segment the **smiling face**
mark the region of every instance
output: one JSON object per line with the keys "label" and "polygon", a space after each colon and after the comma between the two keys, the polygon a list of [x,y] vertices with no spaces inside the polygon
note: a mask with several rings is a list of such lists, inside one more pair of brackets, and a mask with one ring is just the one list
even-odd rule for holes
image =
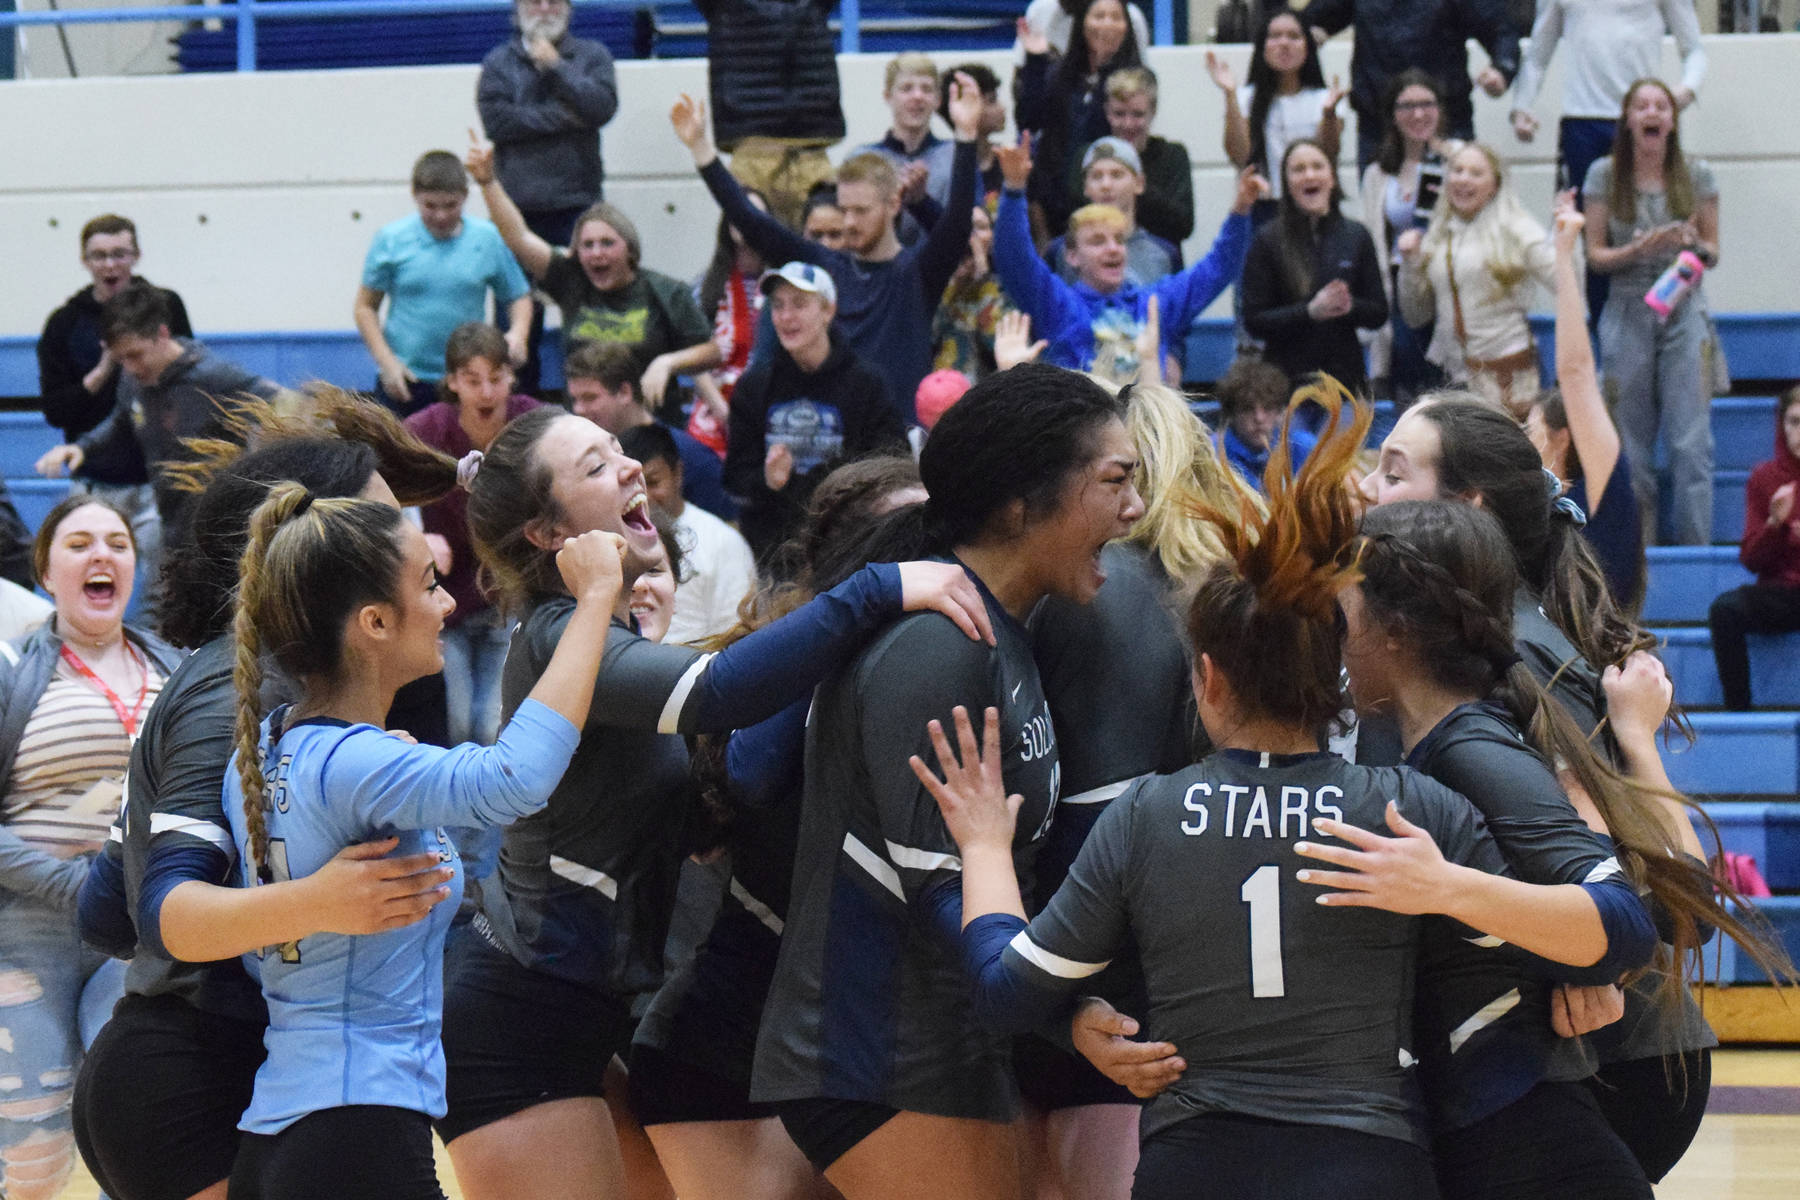
{"label": "smiling face", "polygon": [[1119,0],[1095,0],[1087,10],[1082,23],[1082,31],[1089,58],[1089,66],[1095,68],[1105,65],[1120,51],[1130,31],[1126,12]]}
{"label": "smiling face", "polygon": [[103,303],[121,290],[129,283],[139,255],[134,234],[127,232],[115,233],[98,233],[89,237],[83,247],[81,262],[92,278],[94,298]]}
{"label": "smiling face", "polygon": [[560,516],[544,528],[530,532],[532,542],[552,552],[566,539],[594,529],[619,534],[626,541],[625,577],[632,580],[660,547],[659,536],[650,515],[642,468],[638,462],[624,454],[615,436],[591,421],[569,415],[549,423],[538,441],[533,455],[550,473],[552,498]]}
{"label": "smiling face", "polygon": [[512,393],[513,373],[509,364],[476,357],[463,364],[444,378],[446,386],[456,399],[459,421],[478,449],[483,449],[505,422],[508,401]]}
{"label": "smiling face", "polygon": [[441,636],[446,618],[455,610],[455,599],[440,585],[430,548],[422,531],[409,521],[399,523],[400,558],[395,599],[390,603],[395,615],[394,637],[382,650],[383,664],[397,676],[407,682],[442,671],[444,663]]}
{"label": "smiling face", "polygon": [[1123,221],[1116,222],[1091,222],[1071,231],[1065,244],[1065,257],[1075,271],[1080,281],[1101,294],[1111,294],[1123,286],[1127,268],[1127,235]]}
{"label": "smiling face", "polygon": [[649,640],[660,642],[666,634],[672,619],[677,585],[670,564],[666,548],[659,544],[655,555],[645,563],[644,568],[632,585],[630,593],[630,612],[637,622],[640,634]]}
{"label": "smiling face", "polygon": [[1401,90],[1396,97],[1393,116],[1396,127],[1402,136],[1412,145],[1424,145],[1437,135],[1441,118],[1441,108],[1436,94],[1428,87],[1412,83]]}
{"label": "smiling face", "polygon": [[1445,186],[1445,192],[1452,211],[1458,216],[1468,221],[1478,215],[1496,195],[1500,184],[1500,177],[1494,165],[1483,150],[1475,146],[1470,146],[1457,153],[1449,162]]}
{"label": "smiling face", "polygon": [[1129,215],[1134,212],[1137,198],[1143,194],[1145,186],[1143,178],[1116,158],[1096,158],[1084,175],[1084,196],[1091,203],[1108,204]]}
{"label": "smiling face", "polygon": [[784,350],[795,356],[821,353],[829,345],[829,326],[836,309],[821,296],[783,281],[773,288],[767,304],[777,336]]}
{"label": "smiling face", "polygon": [[891,86],[883,94],[891,110],[894,132],[904,135],[917,135],[928,129],[932,115],[939,106],[940,99],[937,76],[914,73],[899,75]]}
{"label": "smiling face", "polygon": [[1676,108],[1669,94],[1661,85],[1641,82],[1628,96],[1624,107],[1626,127],[1632,136],[1635,152],[1640,161],[1665,162],[1670,137],[1676,127]]}
{"label": "smiling face", "polygon": [[591,284],[600,291],[611,291],[628,285],[635,277],[635,269],[630,262],[630,248],[626,240],[612,225],[601,219],[589,219],[576,230],[574,241],[575,257]]}
{"label": "smiling face", "polygon": [[1297,143],[1286,154],[1283,168],[1285,192],[1302,212],[1313,218],[1323,217],[1331,211],[1335,181],[1335,172],[1325,154],[1311,144]]}
{"label": "smiling face", "polygon": [[1361,585],[1344,588],[1338,595],[1339,609],[1344,618],[1345,630],[1341,643],[1342,659],[1354,707],[1359,714],[1373,714],[1386,710],[1393,694],[1392,675],[1399,650],[1380,626],[1370,619]]}
{"label": "smiling face", "polygon": [[842,249],[845,235],[844,215],[841,209],[832,205],[820,205],[810,210],[806,215],[802,234],[807,240],[815,242],[829,249]]}
{"label": "smiling face", "polygon": [[612,389],[596,378],[572,378],[565,381],[565,388],[574,414],[592,422],[615,435],[634,425],[642,423],[643,412],[637,400],[635,387],[629,382]]}
{"label": "smiling face", "polygon": [[890,231],[900,208],[898,192],[885,195],[877,185],[864,181],[845,181],[838,185],[838,196],[843,222],[842,249],[856,255],[867,255],[876,251]]}
{"label": "smiling face", "polygon": [[1299,72],[1306,59],[1306,34],[1297,18],[1290,14],[1283,14],[1274,18],[1269,24],[1262,49],[1263,61],[1279,76]]}
{"label": "smiling face", "polygon": [[1095,454],[1071,475],[1053,511],[1027,524],[1016,551],[1043,594],[1058,595],[1084,605],[1092,600],[1106,579],[1099,556],[1106,543],[1125,536],[1144,512],[1144,504],[1133,483],[1138,455],[1124,424],[1111,417],[1094,432]]}
{"label": "smiling face", "polygon": [[1364,478],[1361,493],[1370,504],[1377,505],[1402,500],[1426,500],[1440,498],[1438,464],[1442,455],[1442,439],[1436,424],[1415,410],[1409,412],[1399,420],[1382,444],[1377,471]]}
{"label": "smiling face", "polygon": [[461,226],[466,193],[450,191],[417,191],[412,194],[421,219],[430,235],[440,240],[447,239],[455,235]]}
{"label": "smiling face", "polygon": [[119,515],[103,505],[89,504],[75,508],[62,518],[53,534],[42,586],[55,602],[59,626],[94,641],[106,640],[118,634],[134,583],[136,558],[130,531]]}
{"label": "smiling face", "polygon": [[1127,142],[1141,153],[1146,147],[1156,112],[1156,103],[1148,93],[1138,92],[1119,97],[1108,97],[1105,104],[1105,114],[1111,135]]}

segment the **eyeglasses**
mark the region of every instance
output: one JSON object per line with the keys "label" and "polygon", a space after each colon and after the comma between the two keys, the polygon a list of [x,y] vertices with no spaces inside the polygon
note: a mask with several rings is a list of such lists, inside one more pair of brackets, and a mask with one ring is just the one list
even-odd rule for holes
{"label": "eyeglasses", "polygon": [[1435,100],[1426,100],[1422,101],[1397,102],[1394,107],[1396,113],[1402,113],[1419,112],[1435,110],[1439,108],[1439,102]]}
{"label": "eyeglasses", "polygon": [[87,252],[84,256],[85,261],[98,265],[110,262],[129,262],[135,260],[140,253],[135,249],[116,249],[114,250],[95,250]]}

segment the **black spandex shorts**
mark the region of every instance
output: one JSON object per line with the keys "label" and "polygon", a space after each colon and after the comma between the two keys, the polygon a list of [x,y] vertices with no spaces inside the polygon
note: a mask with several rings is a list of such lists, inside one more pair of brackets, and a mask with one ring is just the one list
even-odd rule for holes
{"label": "black spandex shorts", "polygon": [[1439,1185],[1445,1200],[1536,1200],[1539,1196],[1580,1197],[1584,1200],[1652,1200],[1652,1190],[1639,1163],[1607,1121],[1584,1083],[1541,1083],[1518,1100],[1467,1128],[1437,1135],[1435,1149]]}
{"label": "black spandex shorts", "polygon": [[387,1106],[360,1105],[331,1108],[311,1113],[274,1135],[244,1134],[238,1160],[229,1180],[229,1200],[445,1200],[436,1176],[430,1122],[423,1112]]}
{"label": "black spandex shorts", "polygon": [[1711,1079],[1711,1050],[1702,1049],[1669,1056],[1643,1058],[1608,1064],[1586,1083],[1609,1124],[1632,1152],[1651,1183],[1659,1183],[1683,1156],[1695,1138],[1707,1105]]}
{"label": "black spandex shorts", "polygon": [[184,1200],[230,1176],[241,1136],[236,1124],[251,1100],[255,1074],[265,1055],[262,1026],[203,1012],[179,997],[126,995],[85,1055],[73,1090],[72,1126],[82,1159],[104,1192],[115,1200]]}
{"label": "black spandex shorts", "polygon": [[632,1045],[629,1062],[629,1090],[633,1110],[642,1126],[680,1123],[761,1120],[777,1116],[776,1105],[750,1102],[747,1084],[741,1084],[641,1043]]}
{"label": "black spandex shorts", "polygon": [[1188,1200],[1203,1180],[1205,1195],[1221,1197],[1329,1197],[1333,1200],[1436,1200],[1430,1153],[1413,1143],[1341,1127],[1275,1121],[1235,1114],[1205,1113],[1167,1127],[1143,1141],[1131,1195],[1133,1200]]}
{"label": "black spandex shorts", "polygon": [[1108,1104],[1141,1106],[1142,1102],[1132,1095],[1129,1090],[1109,1080],[1085,1059],[1035,1035],[1027,1034],[1013,1040],[1013,1067],[1022,1097],[1030,1106],[1045,1113],[1082,1106]]}
{"label": "black spandex shorts", "polygon": [[627,1048],[632,1030],[628,1001],[524,967],[482,938],[465,951],[446,990],[442,1038],[447,1068],[447,1115],[435,1124],[444,1142],[536,1105],[562,1099],[603,1096],[606,1069],[613,1056]]}
{"label": "black spandex shorts", "polygon": [[824,1172],[851,1149],[898,1114],[899,1109],[877,1103],[827,1098],[814,1098],[780,1102],[775,1106],[784,1127],[795,1144],[817,1169]]}

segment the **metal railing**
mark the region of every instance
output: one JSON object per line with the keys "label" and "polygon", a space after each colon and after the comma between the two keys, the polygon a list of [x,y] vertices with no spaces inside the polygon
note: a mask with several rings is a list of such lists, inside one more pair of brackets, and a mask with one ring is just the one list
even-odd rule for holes
{"label": "metal railing", "polygon": [[[257,33],[260,22],[315,17],[348,17],[414,15],[511,9],[513,0],[236,0],[218,5],[167,5],[130,8],[0,12],[0,29],[26,27],[164,21],[236,21],[237,70],[257,70]],[[861,0],[839,0],[840,52],[853,53],[861,49]],[[1172,0],[1153,0],[1152,42],[1163,46],[1174,42]],[[581,0],[585,3],[603,3],[613,7],[643,7],[647,0]]]}

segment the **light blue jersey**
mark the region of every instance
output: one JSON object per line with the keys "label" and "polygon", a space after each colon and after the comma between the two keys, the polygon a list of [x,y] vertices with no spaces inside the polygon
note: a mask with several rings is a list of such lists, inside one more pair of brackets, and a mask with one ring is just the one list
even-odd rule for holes
{"label": "light blue jersey", "polygon": [[385,294],[390,302],[382,332],[394,354],[421,380],[436,381],[445,374],[445,346],[450,333],[462,323],[487,320],[487,294],[491,289],[500,308],[526,294],[530,285],[492,222],[465,214],[460,230],[448,239],[434,236],[415,213],[384,226],[377,234],[366,257],[362,285]]}
{"label": "light blue jersey", "polygon": [[[361,936],[318,934],[260,952],[260,975],[269,1014],[266,1061],[257,1073],[253,1098],[238,1127],[247,1132],[274,1135],[308,1113],[347,1105],[385,1105],[441,1116],[446,1112],[444,1059],[440,1044],[444,940],[464,886],[461,865],[443,825],[484,826],[505,824],[543,808],[577,747],[577,728],[543,704],[526,700],[491,748],[467,744],[449,750],[406,742],[372,726],[318,718],[293,724],[270,746],[270,729],[287,711],[279,710],[264,722],[261,741],[271,882],[305,877],[352,844],[398,835],[397,857],[435,850],[455,867],[449,898],[435,906],[426,920],[401,929]],[[252,864],[235,755],[225,777],[223,801],[241,864]],[[244,866],[245,887],[259,883],[254,866]]]}

